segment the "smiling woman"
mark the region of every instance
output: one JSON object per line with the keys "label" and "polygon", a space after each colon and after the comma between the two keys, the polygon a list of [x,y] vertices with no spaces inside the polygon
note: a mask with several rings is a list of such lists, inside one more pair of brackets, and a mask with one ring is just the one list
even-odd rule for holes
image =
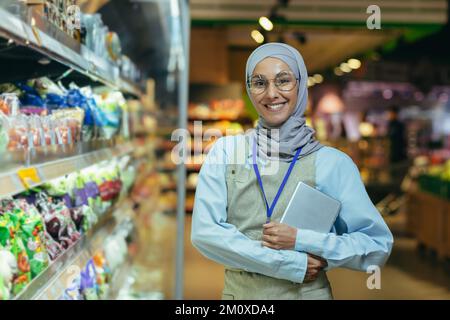
{"label": "smiling woman", "polygon": [[279,126],[287,120],[294,110],[297,103],[297,78],[286,63],[276,58],[266,58],[257,65],[249,82],[249,86],[252,100],[257,111],[266,121],[270,126]]}
{"label": "smiling woman", "polygon": [[[248,93],[259,115],[259,119],[256,129],[244,135],[232,136],[218,139],[208,154],[199,174],[193,213],[191,240],[194,246],[207,257],[225,265],[225,282],[222,299],[333,299],[333,294],[325,271],[338,267],[342,267],[365,271],[385,263],[391,251],[393,240],[392,234],[368,196],[357,168],[350,157],[336,149],[324,146],[315,139],[314,130],[306,125],[304,115],[308,99],[307,84],[308,77],[303,59],[298,51],[287,45],[279,43],[268,43],[257,48],[248,59],[245,73]],[[299,182],[303,182],[341,202],[341,209],[332,229],[326,234],[302,228],[298,229],[279,222]]]}

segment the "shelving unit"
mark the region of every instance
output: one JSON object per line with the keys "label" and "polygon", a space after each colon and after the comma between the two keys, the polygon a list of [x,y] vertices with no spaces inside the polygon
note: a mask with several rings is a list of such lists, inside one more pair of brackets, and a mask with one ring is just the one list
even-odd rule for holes
{"label": "shelving unit", "polygon": [[111,141],[93,141],[88,143],[81,143],[74,145],[53,146],[49,148],[39,148],[10,152],[0,155],[0,160],[5,166],[6,170],[0,170],[0,197],[10,196],[24,191],[29,187],[33,187],[39,185],[48,181],[85,168],[102,161],[127,154],[133,151],[134,147],[132,142],[113,146]]}
{"label": "shelving unit", "polygon": [[6,41],[13,40],[15,44],[19,44],[19,48],[11,44],[11,50],[18,50],[23,54],[23,48],[24,50],[40,54],[36,57],[36,62],[43,56],[59,63],[64,66],[63,70],[71,72],[73,70],[84,76],[87,80],[96,81],[110,87],[135,96],[141,96],[142,91],[139,85],[131,82],[120,75],[119,68],[103,58],[99,58],[87,48],[68,36],[62,35],[57,40],[48,34],[57,34],[62,32],[39,15],[32,12],[28,21],[23,20],[19,17],[14,15],[3,8],[0,8],[0,37],[3,37]]}
{"label": "shelving unit", "polygon": [[[143,96],[143,87],[140,83],[134,82],[120,73],[119,67],[106,59],[97,56],[86,47],[67,35],[49,22],[31,7],[20,4],[27,14],[14,14],[0,6],[0,62],[8,64],[0,76],[0,83],[23,81],[33,78],[47,76],[57,81],[75,81],[78,85],[106,86],[114,90],[118,90],[128,97],[139,98]],[[135,150],[142,149],[137,140],[125,141],[114,140],[98,140],[68,145],[57,145],[9,151],[0,154],[0,198],[12,196],[31,188],[98,163],[135,152],[136,157],[144,157]],[[126,194],[105,213],[98,217],[99,221],[75,243],[49,264],[47,268],[33,279],[21,293],[13,298],[17,300],[42,299],[59,299],[74,279],[97,251],[101,250],[107,238],[116,231],[129,227],[130,219],[134,209],[134,203]],[[109,298],[115,298],[122,282],[124,272],[129,265],[129,259],[112,274],[113,281]]]}
{"label": "shelving unit", "polygon": [[[120,67],[105,57],[99,57],[87,47],[71,37],[47,20],[40,11],[43,6],[27,6],[24,2],[8,0],[7,5],[0,6],[0,64],[9,66],[0,73],[0,83],[17,83],[46,76],[55,83],[61,82],[66,88],[72,81],[79,86],[105,86],[113,90],[121,91],[126,98],[141,99],[142,103],[152,101],[156,95],[144,79],[128,79]],[[136,139],[125,143],[117,141],[96,141],[71,145],[62,145],[18,151],[7,151],[0,155],[0,198],[14,195],[53,179],[115,157],[133,153],[133,164],[137,169],[145,167],[141,163],[150,163],[144,168],[150,177],[157,171],[154,146],[143,145],[145,136],[149,137],[149,132],[140,129],[136,134]],[[53,262],[45,271],[38,275],[15,299],[57,299],[67,289],[77,270],[85,266],[95,250],[102,247],[107,236],[111,233],[114,226],[120,228],[119,218],[126,210],[133,211],[138,209],[130,199],[127,210],[120,203],[103,216],[96,226]],[[167,33],[162,42],[150,32],[148,37],[156,40],[158,54],[168,52],[173,43],[181,41],[182,49],[180,53],[184,61],[184,65],[188,65],[189,40],[189,10],[186,3],[178,3],[181,15],[174,17],[165,15],[174,4],[162,1],[156,4],[142,4],[142,21],[150,23],[151,30],[155,30],[153,22],[148,20],[156,20]],[[169,120],[166,112],[173,108],[173,115],[169,124],[174,128],[184,128],[187,117],[187,97],[188,71],[184,66],[177,69],[177,90],[173,91],[160,86],[154,86],[161,98],[161,106],[165,109],[164,115],[159,114],[151,115]],[[176,284],[173,297],[178,298],[182,295],[182,280],[183,228],[183,208],[179,206],[177,219]],[[113,299],[118,296],[121,284],[126,280],[130,265],[129,260],[121,266],[111,275],[112,283],[109,299]],[[161,63],[163,72],[155,71],[141,61],[140,66],[145,70],[135,73],[154,77],[157,84],[166,82],[166,74],[169,74],[165,63]],[[179,177],[178,184],[184,185],[184,178],[179,167],[171,166],[162,169],[171,171]],[[184,196],[176,185],[169,188],[175,188],[180,204],[184,202]],[[133,19],[135,13],[130,11],[123,19]],[[123,32],[120,36],[124,35],[127,39],[123,43],[129,44],[130,34]],[[119,8],[111,2],[105,5],[113,10]],[[147,147],[151,148],[152,155],[142,154]],[[117,25],[110,22],[111,31],[118,30]],[[178,24],[182,24],[180,37],[179,31],[173,29]],[[153,56],[146,51],[151,61]],[[134,248],[129,247],[130,256]],[[106,22],[109,14],[104,13]],[[152,12],[158,12],[155,19]],[[173,130],[168,130],[166,134],[170,134]],[[142,52],[135,55],[140,56]]]}

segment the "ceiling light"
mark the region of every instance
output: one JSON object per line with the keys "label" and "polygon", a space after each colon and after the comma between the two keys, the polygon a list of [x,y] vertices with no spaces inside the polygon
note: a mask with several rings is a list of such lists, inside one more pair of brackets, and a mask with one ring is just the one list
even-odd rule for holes
{"label": "ceiling light", "polygon": [[264,37],[261,33],[261,32],[257,30],[253,30],[251,33],[251,37],[258,43],[260,44],[264,42]]}
{"label": "ceiling light", "polygon": [[310,76],[309,78],[308,76],[308,83],[307,81],[308,87],[309,87],[313,86],[315,83],[314,78]]}
{"label": "ceiling light", "polygon": [[353,69],[357,69],[361,67],[361,61],[357,59],[349,59],[347,62],[350,68]]}
{"label": "ceiling light", "polygon": [[39,64],[43,65],[47,65],[51,63],[51,62],[48,58],[44,57],[42,59],[41,57],[38,61]]}
{"label": "ceiling light", "polygon": [[337,68],[334,68],[334,71],[335,75],[340,76],[344,75],[343,74],[343,72],[339,67],[335,67]]}
{"label": "ceiling light", "polygon": [[340,67],[341,71],[346,72],[344,73],[348,73],[352,71],[352,70],[348,64],[344,62],[345,63],[341,63]]}
{"label": "ceiling light", "polygon": [[315,74],[313,77],[314,82],[318,84],[322,83],[324,79],[322,75],[318,74]]}
{"label": "ceiling light", "polygon": [[263,16],[259,18],[259,23],[265,30],[270,31],[273,29],[273,24],[267,17]]}

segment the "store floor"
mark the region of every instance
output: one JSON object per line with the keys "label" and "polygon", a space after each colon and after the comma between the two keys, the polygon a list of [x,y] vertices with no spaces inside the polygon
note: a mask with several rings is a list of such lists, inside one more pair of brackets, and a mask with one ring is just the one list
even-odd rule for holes
{"label": "store floor", "polygon": [[[438,261],[432,254],[420,253],[417,249],[416,240],[400,235],[395,236],[395,243],[393,251],[387,264],[381,271],[381,289],[368,289],[367,282],[371,274],[344,269],[331,270],[328,274],[332,286],[335,299],[450,299],[450,271],[442,261]],[[184,276],[185,282],[184,299],[220,299],[223,286],[223,267],[205,258],[191,245],[190,238],[191,215],[186,215],[185,248],[185,271]],[[388,219],[388,223],[395,234],[399,223],[401,224],[402,217],[395,217]]]}

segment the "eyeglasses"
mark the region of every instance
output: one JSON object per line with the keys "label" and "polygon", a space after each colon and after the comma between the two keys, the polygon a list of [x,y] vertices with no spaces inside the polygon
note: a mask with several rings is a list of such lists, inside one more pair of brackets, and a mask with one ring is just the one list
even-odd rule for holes
{"label": "eyeglasses", "polygon": [[249,79],[248,79],[247,83],[252,94],[260,94],[264,93],[267,89],[270,81],[273,81],[275,86],[278,90],[286,92],[295,89],[296,84],[299,79],[295,77],[293,73],[288,71],[282,71],[273,79],[268,79],[262,75],[257,75],[253,76]]}

